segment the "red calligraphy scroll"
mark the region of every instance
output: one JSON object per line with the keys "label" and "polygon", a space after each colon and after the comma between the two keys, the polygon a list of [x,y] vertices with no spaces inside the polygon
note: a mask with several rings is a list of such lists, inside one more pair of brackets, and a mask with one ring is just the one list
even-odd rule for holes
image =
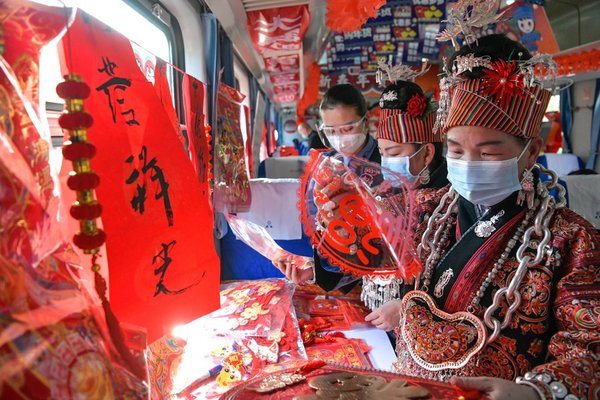
{"label": "red calligraphy scroll", "polygon": [[245,96],[238,91],[222,83],[220,83],[217,104],[217,123],[216,132],[214,137],[215,145],[214,180],[214,199],[215,209],[222,212],[235,213],[248,211],[251,203],[251,194],[248,176],[246,170],[246,163],[244,145],[241,129],[241,122],[242,102]]}
{"label": "red calligraphy scroll", "polygon": [[91,95],[86,101],[86,109],[94,116],[94,124],[88,132],[90,140],[97,148],[97,154],[91,164],[102,180],[96,194],[104,207],[103,222],[107,235],[111,304],[120,320],[147,328],[149,341],[155,340],[176,325],[185,323],[218,308],[219,263],[213,245],[213,217],[208,203],[202,193],[189,159],[161,102],[152,86],[140,72],[128,40],[110,28],[81,12],[62,42],[64,50],[64,62],[69,72],[78,73],[91,88]]}
{"label": "red calligraphy scroll", "polygon": [[207,134],[205,127],[204,103],[206,92],[205,84],[187,74],[184,74],[182,86],[183,88],[183,93],[186,127],[189,140],[189,149],[191,156],[192,164],[197,175],[202,194],[210,204],[209,186],[208,184],[210,173],[211,157]]}

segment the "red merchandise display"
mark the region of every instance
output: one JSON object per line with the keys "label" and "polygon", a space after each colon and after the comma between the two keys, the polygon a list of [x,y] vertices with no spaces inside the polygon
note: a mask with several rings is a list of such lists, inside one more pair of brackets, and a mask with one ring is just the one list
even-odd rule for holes
{"label": "red merchandise display", "polygon": [[[150,361],[150,378],[153,399],[163,398],[177,393],[180,398],[199,399],[210,399],[217,398],[230,388],[259,374],[267,367],[271,370],[279,369],[278,365],[286,361],[308,360],[301,337],[295,312],[291,306],[292,286],[283,279],[271,279],[255,281],[231,282],[222,285],[220,309],[179,328],[176,332],[183,338],[165,337],[150,346],[148,357]],[[219,370],[210,376],[202,377],[206,371],[214,370]],[[259,310],[269,309],[267,314]]]}
{"label": "red merchandise display", "polygon": [[[139,70],[129,40],[84,13],[79,13],[62,42],[64,49],[64,66],[79,73],[92,89],[85,107],[95,120],[87,135],[97,148],[97,154],[92,163],[93,168],[104,180],[97,190],[97,197],[104,207],[103,223],[107,236],[111,305],[119,320],[146,328],[150,343],[177,325],[185,323],[218,307],[218,261],[212,239],[213,217],[208,203],[202,194],[190,162],[152,85]],[[191,301],[200,296],[203,302]]]}
{"label": "red merchandise display", "polygon": [[[72,10],[53,8],[30,2],[10,0],[0,3],[1,43],[0,92],[4,114],[0,120],[0,206],[2,218],[0,241],[0,305],[3,323],[0,338],[0,398],[51,398],[64,399],[87,398],[146,398],[148,388],[115,354],[115,348],[111,342],[103,311],[93,289],[91,270],[82,267],[69,242],[62,238],[57,214],[59,199],[53,194],[54,180],[49,163],[50,137],[38,109],[39,55],[41,47],[56,37],[66,26]],[[60,122],[68,127],[88,127],[92,120],[82,113],[64,115]],[[136,343],[133,355],[143,360],[140,350],[145,344],[145,336],[126,332],[125,342],[130,345]],[[70,183],[75,190],[93,187],[99,182],[89,173],[83,179],[75,178]],[[75,208],[74,215],[93,220],[100,212],[99,207],[91,206]],[[85,86],[67,82],[71,96],[79,102],[87,96]],[[72,155],[88,158],[93,156],[93,145],[71,146]],[[88,242],[86,235],[79,235],[77,241],[89,250],[102,241],[95,238]]]}

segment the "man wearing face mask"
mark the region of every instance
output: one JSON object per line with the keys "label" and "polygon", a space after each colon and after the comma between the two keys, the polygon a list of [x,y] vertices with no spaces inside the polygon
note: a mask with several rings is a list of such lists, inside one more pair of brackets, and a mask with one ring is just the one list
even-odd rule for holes
{"label": "man wearing face mask", "polygon": [[533,58],[523,46],[501,35],[490,35],[464,46],[454,54],[446,67],[446,75],[441,82],[439,122],[448,144],[447,160],[448,178],[452,186],[429,219],[418,250],[424,268],[411,290],[403,294],[397,348],[397,372],[421,377],[448,380],[465,388],[478,390],[491,399],[594,399],[600,392],[600,328],[600,236],[588,222],[550,197],[547,190],[556,187],[556,175],[550,170],[555,182],[542,183],[538,178],[540,166],[534,165],[543,143],[539,136],[542,118],[552,93],[544,88],[535,73],[545,58]]}
{"label": "man wearing face mask", "polygon": [[[332,87],[325,93],[320,103],[319,112],[321,122],[319,126],[319,134],[324,144],[334,149],[326,155],[333,157],[343,157],[345,163],[350,162],[350,156],[360,157],[375,163],[381,163],[381,156],[377,148],[377,141],[368,132],[367,114],[368,110],[365,98],[357,88],[349,84],[340,84]],[[301,283],[313,280],[325,290],[329,291],[346,286],[343,290],[351,290],[351,284],[356,282],[356,279],[339,273],[337,268],[329,266],[325,260],[321,259],[315,248],[313,260],[306,259],[303,263],[310,262],[315,268],[304,269],[296,268],[299,256],[289,253],[284,254],[272,262],[285,276],[296,283]],[[313,212],[316,216],[316,206]]]}

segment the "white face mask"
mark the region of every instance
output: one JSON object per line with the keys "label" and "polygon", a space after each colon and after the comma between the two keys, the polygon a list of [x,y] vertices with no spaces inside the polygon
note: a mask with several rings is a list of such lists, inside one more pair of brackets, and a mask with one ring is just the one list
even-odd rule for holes
{"label": "white face mask", "polygon": [[448,179],[457,193],[471,203],[490,207],[499,203],[516,191],[521,189],[521,185],[519,175],[518,163],[528,146],[528,143],[519,156],[507,160],[497,161],[466,161],[449,158],[447,157]]}
{"label": "white face mask", "polygon": [[366,137],[365,133],[352,133],[354,134],[335,135],[331,135],[327,136],[327,138],[332,147],[338,152],[344,155],[354,155],[358,151],[365,141]]}
{"label": "white face mask", "polygon": [[[425,146],[421,146],[415,153],[410,156],[396,156],[388,157],[382,156],[381,161],[381,166],[397,173],[407,179],[409,182],[414,183],[417,179],[419,175],[413,175],[410,171],[410,159],[420,152]],[[384,179],[393,181],[394,179],[387,170],[382,171]]]}

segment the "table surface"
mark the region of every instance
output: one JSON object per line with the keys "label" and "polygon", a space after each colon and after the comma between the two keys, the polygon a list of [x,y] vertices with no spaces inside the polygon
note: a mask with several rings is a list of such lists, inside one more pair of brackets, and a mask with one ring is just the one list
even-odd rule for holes
{"label": "table surface", "polygon": [[341,331],[349,338],[356,338],[361,339],[372,348],[367,354],[374,368],[377,369],[387,371],[392,371],[392,363],[396,361],[396,354],[385,331],[375,328],[359,328],[361,329],[356,329]]}

